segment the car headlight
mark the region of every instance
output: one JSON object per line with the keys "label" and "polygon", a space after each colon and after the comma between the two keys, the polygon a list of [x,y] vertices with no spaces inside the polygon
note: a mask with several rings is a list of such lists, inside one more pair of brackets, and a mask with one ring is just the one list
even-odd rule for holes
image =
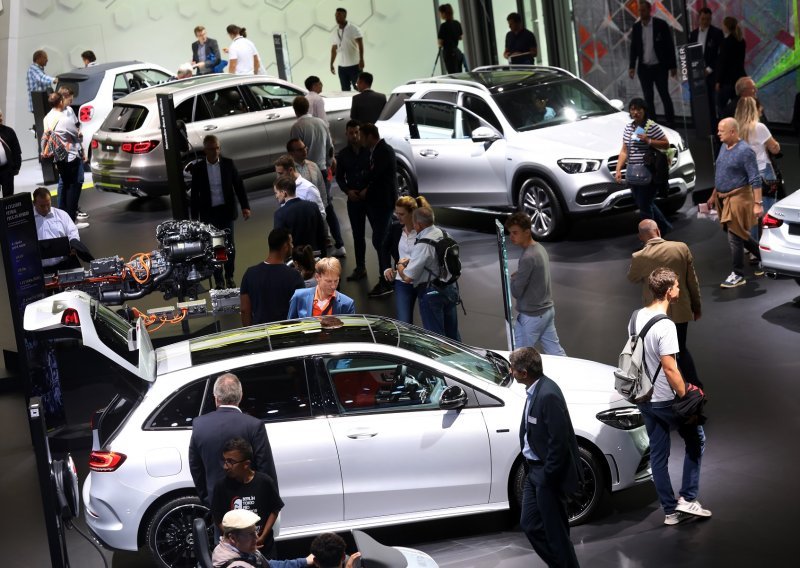
{"label": "car headlight", "polygon": [[591,159],[562,159],[557,162],[562,170],[569,174],[583,173],[597,171],[601,165],[601,160]]}
{"label": "car headlight", "polygon": [[605,424],[623,430],[632,430],[644,425],[643,416],[637,407],[624,407],[600,412],[595,417]]}
{"label": "car headlight", "polygon": [[678,151],[679,152],[683,152],[689,149],[682,135],[680,135],[679,138],[679,142],[677,147]]}

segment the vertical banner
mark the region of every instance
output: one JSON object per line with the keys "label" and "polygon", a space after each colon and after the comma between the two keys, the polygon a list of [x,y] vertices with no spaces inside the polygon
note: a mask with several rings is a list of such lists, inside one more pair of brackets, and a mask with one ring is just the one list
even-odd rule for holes
{"label": "vertical banner", "polygon": [[159,122],[164,148],[165,163],[167,168],[167,181],[170,192],[173,219],[180,220],[189,219],[185,182],[181,165],[181,147],[186,141],[176,125],[175,112],[172,94],[156,94],[159,116]]}
{"label": "vertical banner", "polygon": [[506,322],[507,343],[509,351],[513,351],[515,347],[514,344],[513,329],[512,308],[507,253],[505,242],[504,226],[496,218],[495,221],[497,234],[498,250],[501,273],[501,285],[503,293],[504,315]]}
{"label": "vertical banner", "polygon": [[286,35],[285,33],[274,33],[273,38],[277,68],[279,78],[292,82],[291,68],[288,50],[288,45]]}

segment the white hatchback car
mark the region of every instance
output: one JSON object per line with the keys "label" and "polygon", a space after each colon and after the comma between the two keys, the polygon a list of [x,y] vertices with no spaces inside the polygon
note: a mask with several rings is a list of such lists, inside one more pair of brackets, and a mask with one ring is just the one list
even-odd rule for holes
{"label": "white hatchback car", "polygon": [[[160,566],[193,566],[190,534],[192,519],[207,512],[196,497],[187,458],[193,418],[215,409],[211,391],[215,377],[233,371],[243,383],[242,410],[263,420],[272,446],[283,502],[279,539],[487,512],[519,506],[525,473],[519,445],[519,425],[525,401],[525,388],[511,378],[506,357],[490,350],[471,348],[387,318],[361,315],[306,319],[243,328],[179,342],[153,351],[148,336],[82,292],[65,292],[27,306],[24,321],[25,330],[68,334],[113,360],[126,376],[124,389],[93,419],[95,443],[90,459],[90,473],[83,486],[86,523],[105,546],[129,551],[147,546]],[[648,440],[641,415],[614,391],[612,368],[586,360],[544,356],[545,371],[564,391],[578,441],[585,482],[568,504],[572,523],[587,521],[606,490],[616,491],[650,480]]]}
{"label": "white hatchback car", "polygon": [[75,69],[58,75],[58,86],[70,86],[75,93],[72,106],[81,124],[81,131],[84,137],[86,151],[91,153],[90,142],[95,132],[99,129],[111,110],[115,101],[133,92],[168,81],[171,75],[168,70],[158,65],[139,61],[121,61],[101,64]]}
{"label": "white hatchback car", "polygon": [[762,265],[767,275],[773,276],[782,275],[793,277],[800,285],[800,191],[796,191],[790,195],[774,204],[762,220],[763,233],[759,244],[762,260]]}
{"label": "white hatchback car", "polygon": [[[615,182],[614,175],[625,125],[631,121],[620,100],[611,101],[583,80],[560,68],[535,66],[481,67],[470,72],[412,81],[393,90],[377,124],[383,137],[396,150],[400,191],[424,195],[432,205],[444,207],[514,208],[531,215],[533,237],[539,240],[554,240],[564,233],[570,219],[629,209],[635,207],[629,187]],[[662,127],[671,145],[669,183],[658,192],[657,203],[667,215],[679,210],[695,183],[695,166],[690,151],[677,131]]]}

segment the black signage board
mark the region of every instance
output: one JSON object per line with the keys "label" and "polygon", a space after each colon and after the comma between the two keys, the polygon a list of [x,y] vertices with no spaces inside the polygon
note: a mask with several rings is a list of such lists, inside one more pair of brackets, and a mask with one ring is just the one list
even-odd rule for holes
{"label": "black signage board", "polygon": [[706,65],[701,44],[687,44],[678,47],[678,56],[681,82],[685,83],[689,86],[690,104],[697,137],[706,138],[712,134],[712,116],[710,110],[710,105],[713,100],[714,93],[709,91],[707,83],[705,69]]}
{"label": "black signage board", "polygon": [[159,123],[164,149],[165,162],[167,171],[167,181],[171,199],[172,215],[175,220],[181,220],[188,219],[188,208],[181,159],[181,147],[185,145],[186,141],[181,139],[182,135],[177,127],[173,99],[171,94],[156,94],[159,114]]}
{"label": "black signage board", "polygon": [[504,227],[499,220],[495,219],[497,235],[498,250],[501,273],[501,284],[503,295],[504,315],[506,326],[507,342],[509,351],[513,351],[515,347],[514,342],[513,328],[512,307],[510,288],[510,283],[507,252],[505,241]]}

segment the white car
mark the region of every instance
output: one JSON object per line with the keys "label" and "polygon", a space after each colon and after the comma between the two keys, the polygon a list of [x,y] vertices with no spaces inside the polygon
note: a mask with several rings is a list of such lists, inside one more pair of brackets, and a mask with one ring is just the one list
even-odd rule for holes
{"label": "white car", "polygon": [[796,191],[790,195],[774,204],[763,218],[762,222],[763,232],[759,244],[762,260],[762,265],[767,275],[773,276],[782,275],[793,277],[800,285],[800,191]]}
{"label": "white car", "polygon": [[[634,208],[634,202],[628,187],[613,180],[625,125],[631,121],[620,100],[611,101],[587,83],[561,68],[536,66],[499,66],[478,68],[471,72],[411,81],[393,90],[377,124],[384,139],[396,150],[400,192],[424,195],[432,205],[444,207],[514,208],[531,215],[533,236],[538,240],[554,240],[564,233],[570,219]],[[695,167],[690,150],[677,131],[662,127],[670,143],[669,185],[660,190],[656,201],[666,214],[678,211],[695,185]]]}
{"label": "white car", "polygon": [[81,131],[84,138],[86,151],[90,153],[90,142],[95,132],[99,129],[111,110],[115,101],[131,93],[148,87],[167,82],[172,74],[166,69],[155,64],[136,61],[119,61],[75,69],[57,76],[59,86],[69,86],[76,92],[72,106],[81,124]]}
{"label": "white car", "polygon": [[[525,402],[525,388],[511,378],[506,357],[490,350],[472,348],[388,318],[360,315],[305,319],[238,329],[183,341],[153,351],[147,332],[134,327],[84,293],[72,291],[45,298],[26,307],[24,329],[73,336],[117,363],[127,386],[93,419],[95,443],[90,458],[90,473],[83,486],[86,522],[94,535],[107,547],[129,551],[147,546],[160,566],[193,566],[190,535],[192,519],[207,512],[196,497],[187,458],[193,418],[214,409],[212,385],[218,375],[233,371],[243,383],[242,410],[264,420],[275,459],[282,500],[280,539],[495,511],[519,506],[525,469],[519,446],[519,426]],[[650,479],[648,440],[641,415],[615,392],[611,367],[586,360],[544,356],[545,373],[559,384],[565,394],[578,441],[585,482],[568,504],[573,524],[588,520],[605,490],[622,490]]]}

